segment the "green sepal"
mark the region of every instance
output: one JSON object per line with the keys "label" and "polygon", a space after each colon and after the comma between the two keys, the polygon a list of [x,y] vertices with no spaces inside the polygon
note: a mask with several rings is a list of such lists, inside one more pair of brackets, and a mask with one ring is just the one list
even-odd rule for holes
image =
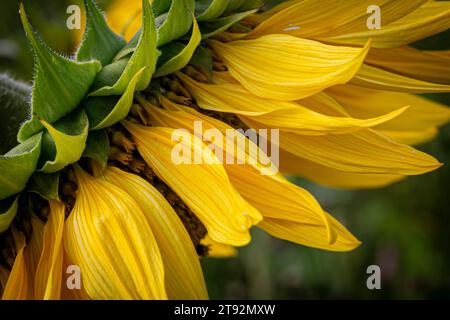
{"label": "green sepal", "polygon": [[226,13],[236,12],[238,9],[244,5],[245,5],[246,1],[250,1],[248,0],[228,0],[228,5],[226,9]]}
{"label": "green sepal", "polygon": [[193,0],[173,0],[168,12],[161,15],[157,17],[156,22],[158,29],[158,47],[170,43],[170,42],[179,38],[188,33],[191,27],[192,23],[192,14],[194,13],[195,1]]}
{"label": "green sepal", "polygon": [[197,0],[195,9],[198,21],[205,21],[213,19],[218,17],[222,15],[225,11],[227,9],[229,0]]}
{"label": "green sepal", "polygon": [[204,22],[200,26],[200,30],[202,35],[202,39],[206,39],[224,31],[234,24],[238,22],[248,16],[258,11],[258,9],[254,9],[248,11],[237,13],[224,17],[219,18]]}
{"label": "green sepal", "polygon": [[154,0],[152,4],[152,7],[154,15],[156,16],[160,15],[169,10],[170,6],[171,6],[172,0]]}
{"label": "green sepal", "polygon": [[[32,114],[35,115],[49,123],[57,121],[74,110],[86,94],[97,73],[101,69],[101,65],[99,61],[79,62],[71,60],[60,55],[49,49],[39,36],[33,31],[25,12],[22,3],[20,5],[20,14],[23,25],[34,52],[35,62],[35,77],[32,92]],[[18,137],[20,141],[23,141],[37,131],[30,130],[30,124],[26,121],[25,126],[21,128]]]}
{"label": "green sepal", "polygon": [[30,178],[26,187],[26,191],[33,192],[38,194],[42,197],[48,200],[59,200],[59,186],[60,172],[51,173],[35,172]]}
{"label": "green sepal", "polygon": [[[142,68],[146,67],[137,84],[136,85],[136,90],[141,91],[147,87],[155,70],[156,62],[159,55],[160,54],[156,46],[156,39],[157,35],[156,30],[155,20],[148,0],[142,0],[143,12],[142,23],[143,27],[139,37],[139,41],[135,50],[128,61],[120,76],[114,84],[102,87],[89,94],[89,96],[97,96],[122,95],[125,91],[130,81]],[[94,86],[98,88],[98,82],[105,77],[104,73],[109,72],[106,66],[97,76],[97,78],[94,82]],[[118,63],[120,60],[113,63]]]}
{"label": "green sepal", "polygon": [[246,0],[238,9],[238,11],[246,11],[254,9],[258,9],[264,6],[265,2],[264,0]]}
{"label": "green sepal", "polygon": [[211,78],[213,70],[213,61],[212,57],[209,53],[204,47],[200,46],[198,47],[197,47],[190,61],[189,60],[189,64],[201,69],[203,70],[205,74],[207,74],[209,79]]}
{"label": "green sepal", "polygon": [[4,74],[0,74],[0,138],[1,136],[0,145],[0,154],[3,154],[7,152],[18,144],[17,138],[17,134],[21,125],[28,116],[30,112],[30,108],[29,99],[31,95],[31,87],[25,83],[17,81]]}
{"label": "green sepal", "polygon": [[70,114],[52,125],[42,120],[42,123],[47,130],[45,132],[43,136],[42,151],[39,161],[40,168],[39,171],[47,173],[52,173],[61,170],[66,166],[79,160],[85,147],[87,138],[89,125],[87,116],[83,109],[81,108],[74,111]]}
{"label": "green sepal", "polygon": [[18,201],[19,195],[15,195],[3,200],[0,200],[0,233],[1,233],[7,230],[17,213],[18,207]]}
{"label": "green sepal", "polygon": [[82,102],[82,105],[85,110],[89,120],[89,125],[91,130],[96,130],[108,127],[124,119],[128,114],[133,102],[133,97],[136,85],[144,72],[145,68],[141,68],[134,76],[129,83],[124,93],[121,97],[116,96],[98,97],[89,97]]}
{"label": "green sepal", "polygon": [[21,191],[24,189],[29,178],[35,170],[37,165],[41,149],[42,141],[42,132],[31,137],[18,145],[5,154],[0,156],[0,199],[3,199]]}
{"label": "green sepal", "polygon": [[92,159],[96,161],[101,165],[102,169],[106,168],[109,155],[110,151],[110,147],[109,140],[106,130],[96,130],[94,131],[90,131],[88,137],[86,144],[86,148],[85,149],[82,156]]}
{"label": "green sepal", "polygon": [[126,45],[126,41],[120,36],[113,32],[108,26],[102,13],[93,0],[84,0],[86,12],[86,25],[83,39],[77,53],[76,57],[78,61],[92,60],[95,59],[100,61],[104,65],[109,64],[120,49]]}
{"label": "green sepal", "polygon": [[197,23],[194,18],[191,38],[186,46],[182,45],[176,45],[177,48],[170,44],[177,44],[177,42],[173,42],[165,46],[166,50],[164,48],[161,48],[162,54],[160,59],[163,58],[163,64],[157,68],[157,70],[153,76],[156,77],[163,76],[172,73],[181,69],[187,65],[195,51],[201,40],[201,35]]}

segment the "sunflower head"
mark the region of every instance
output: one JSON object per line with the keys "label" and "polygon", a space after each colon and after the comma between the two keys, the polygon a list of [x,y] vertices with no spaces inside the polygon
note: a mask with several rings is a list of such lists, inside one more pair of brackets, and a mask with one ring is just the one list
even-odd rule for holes
{"label": "sunflower head", "polygon": [[[260,0],[172,0],[136,1],[114,0],[107,11],[108,22],[93,0],[85,0],[86,26],[83,37],[72,59],[52,51],[34,30],[21,3],[20,17],[35,58],[35,76],[32,87],[0,75],[2,137],[0,163],[0,294],[6,299],[204,299],[208,296],[198,258],[235,256],[237,248],[251,242],[251,228],[258,227],[278,238],[316,248],[333,251],[351,251],[361,242],[320,205],[309,192],[286,179],[284,174],[300,175],[320,184],[338,188],[373,188],[388,185],[409,176],[426,173],[442,166],[435,158],[411,147],[432,139],[450,118],[449,108],[415,94],[450,92],[450,54],[417,50],[409,44],[450,28],[450,3],[446,1],[385,1],[289,0],[271,8]],[[368,8],[377,7],[383,17],[379,28],[368,28]],[[67,270],[75,270],[69,280]]]}

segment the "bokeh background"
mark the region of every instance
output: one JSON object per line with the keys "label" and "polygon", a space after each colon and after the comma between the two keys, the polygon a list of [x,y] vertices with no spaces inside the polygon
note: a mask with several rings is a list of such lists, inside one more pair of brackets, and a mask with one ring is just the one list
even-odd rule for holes
{"label": "bokeh background", "polygon": [[[311,298],[403,299],[446,298],[450,297],[450,194],[450,125],[442,129],[438,138],[418,148],[433,155],[446,165],[434,172],[423,176],[409,178],[401,182],[383,189],[356,191],[332,190],[315,185],[303,179],[292,177],[293,181],[311,191],[327,211],[342,221],[364,243],[351,253],[332,253],[299,246],[285,241],[275,239],[255,229],[252,243],[246,247],[239,249],[237,257],[230,259],[203,259],[202,263],[211,298],[224,299],[288,299]],[[32,57],[18,15],[18,0],[1,0],[0,5],[0,72],[7,72],[16,79],[31,81],[33,73]],[[78,4],[82,7],[81,0],[23,0],[33,24],[48,44],[57,51],[70,55],[73,51],[80,36],[78,31],[71,31],[66,28],[66,7],[71,4]],[[448,31],[415,44],[418,48],[430,50],[439,49],[450,50],[450,33]],[[366,268],[373,263],[380,266],[382,275],[381,290],[368,290],[366,286]],[[450,105],[450,94],[435,94],[428,97]],[[110,1],[97,1],[105,8]]]}

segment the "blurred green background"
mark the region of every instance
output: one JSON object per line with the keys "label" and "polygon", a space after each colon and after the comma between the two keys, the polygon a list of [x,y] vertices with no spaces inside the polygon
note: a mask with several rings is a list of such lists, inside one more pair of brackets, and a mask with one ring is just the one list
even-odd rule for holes
{"label": "blurred green background", "polygon": [[[373,299],[410,298],[414,299],[429,298],[450,298],[450,209],[450,171],[446,165],[434,172],[423,176],[409,178],[392,186],[378,190],[340,191],[323,188],[302,179],[294,178],[295,182],[309,190],[316,197],[326,210],[342,221],[364,243],[351,253],[333,253],[308,248],[272,238],[258,230],[254,230],[252,244],[240,249],[237,257],[233,259],[203,259],[204,270],[211,298],[286,299],[313,298],[354,298]],[[0,72],[6,71],[13,77],[30,82],[33,74],[32,57],[18,17],[18,2],[14,0],[1,0],[0,5]],[[25,6],[33,24],[48,44],[57,51],[70,55],[76,45],[77,31],[70,31],[65,27],[66,9],[69,4],[81,4],[82,0],[24,0]],[[418,148],[433,155],[443,163],[450,164],[450,127],[446,126],[434,141]],[[414,46],[423,49],[450,49],[450,31],[422,41]],[[373,264],[381,266],[382,290],[368,290],[366,286],[366,268]],[[437,94],[429,96],[450,106],[450,94]],[[98,1],[105,7],[109,1]]]}

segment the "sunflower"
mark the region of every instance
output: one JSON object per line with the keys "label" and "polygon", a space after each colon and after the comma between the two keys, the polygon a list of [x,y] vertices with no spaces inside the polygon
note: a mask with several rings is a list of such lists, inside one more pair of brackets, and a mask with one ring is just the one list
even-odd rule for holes
{"label": "sunflower", "polygon": [[[251,240],[250,229],[255,226],[278,238],[315,248],[333,251],[351,251],[361,242],[320,206],[310,192],[288,181],[283,174],[299,175],[323,185],[338,188],[373,188],[388,185],[409,176],[426,173],[442,166],[435,158],[411,147],[430,140],[450,118],[448,107],[414,94],[450,91],[450,55],[445,51],[421,51],[407,45],[450,28],[450,1],[354,0],[288,0],[270,9],[260,0],[174,0],[136,1],[114,0],[107,12],[109,24],[93,0],[85,0],[86,24],[83,39],[72,59],[53,52],[32,28],[22,4],[19,12],[35,58],[35,79],[31,88],[6,76],[1,77],[2,118],[6,119],[5,138],[2,144],[0,191],[0,288],[3,299],[208,299],[199,258],[232,256]],[[380,28],[367,29],[368,7],[375,5],[382,15]],[[180,147],[195,161],[173,161]],[[216,139],[208,139],[197,134],[198,126],[215,134]],[[265,147],[244,133],[252,129],[258,130],[257,141],[265,140]],[[260,139],[267,129],[280,134]]]}

